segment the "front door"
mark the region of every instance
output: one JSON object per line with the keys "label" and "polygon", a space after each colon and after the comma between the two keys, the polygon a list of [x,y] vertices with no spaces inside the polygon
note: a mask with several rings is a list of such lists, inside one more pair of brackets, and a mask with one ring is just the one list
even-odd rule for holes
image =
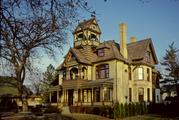
{"label": "front door", "polygon": [[72,89],[70,90],[68,90],[68,106],[74,105],[73,104],[73,94],[74,90]]}

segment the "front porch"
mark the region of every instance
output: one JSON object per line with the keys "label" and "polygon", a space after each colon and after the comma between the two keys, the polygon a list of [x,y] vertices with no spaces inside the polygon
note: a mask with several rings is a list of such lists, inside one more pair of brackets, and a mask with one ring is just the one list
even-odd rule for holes
{"label": "front porch", "polygon": [[[63,90],[56,89],[52,90],[51,91],[49,97],[51,98],[49,98],[51,105],[59,106],[98,106],[107,105],[109,106],[113,104],[113,84],[112,80],[108,80],[91,81],[81,82],[84,84],[79,84],[79,80],[78,82],[78,86],[77,84],[68,84],[68,82],[63,84]],[[75,83],[74,80],[73,83]]]}

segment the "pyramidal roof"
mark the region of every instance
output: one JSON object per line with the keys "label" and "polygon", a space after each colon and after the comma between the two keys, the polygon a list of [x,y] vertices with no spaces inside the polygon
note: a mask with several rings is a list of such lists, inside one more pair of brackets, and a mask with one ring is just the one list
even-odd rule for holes
{"label": "pyramidal roof", "polygon": [[[85,20],[79,23],[77,27],[75,29],[73,33],[77,32],[79,30],[84,30],[90,28],[91,25],[94,24],[98,26],[98,25],[96,18],[95,17],[88,20]],[[98,32],[101,33],[101,32],[102,31]],[[98,28],[99,28],[100,27],[98,27]]]}

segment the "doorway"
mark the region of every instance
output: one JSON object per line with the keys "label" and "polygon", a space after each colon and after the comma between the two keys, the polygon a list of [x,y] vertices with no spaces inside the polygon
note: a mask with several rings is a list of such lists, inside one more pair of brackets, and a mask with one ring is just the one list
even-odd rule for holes
{"label": "doorway", "polygon": [[68,106],[72,106],[73,104],[73,96],[74,90],[72,89],[70,90],[68,90]]}

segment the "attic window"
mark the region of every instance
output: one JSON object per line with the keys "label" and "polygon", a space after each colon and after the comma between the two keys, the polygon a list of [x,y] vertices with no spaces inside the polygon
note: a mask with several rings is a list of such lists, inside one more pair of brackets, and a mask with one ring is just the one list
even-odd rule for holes
{"label": "attic window", "polygon": [[151,56],[149,51],[148,50],[145,54],[145,60],[147,63],[151,63],[151,59],[150,56]]}
{"label": "attic window", "polygon": [[102,48],[100,49],[98,49],[98,56],[103,57],[104,55],[104,49]]}

